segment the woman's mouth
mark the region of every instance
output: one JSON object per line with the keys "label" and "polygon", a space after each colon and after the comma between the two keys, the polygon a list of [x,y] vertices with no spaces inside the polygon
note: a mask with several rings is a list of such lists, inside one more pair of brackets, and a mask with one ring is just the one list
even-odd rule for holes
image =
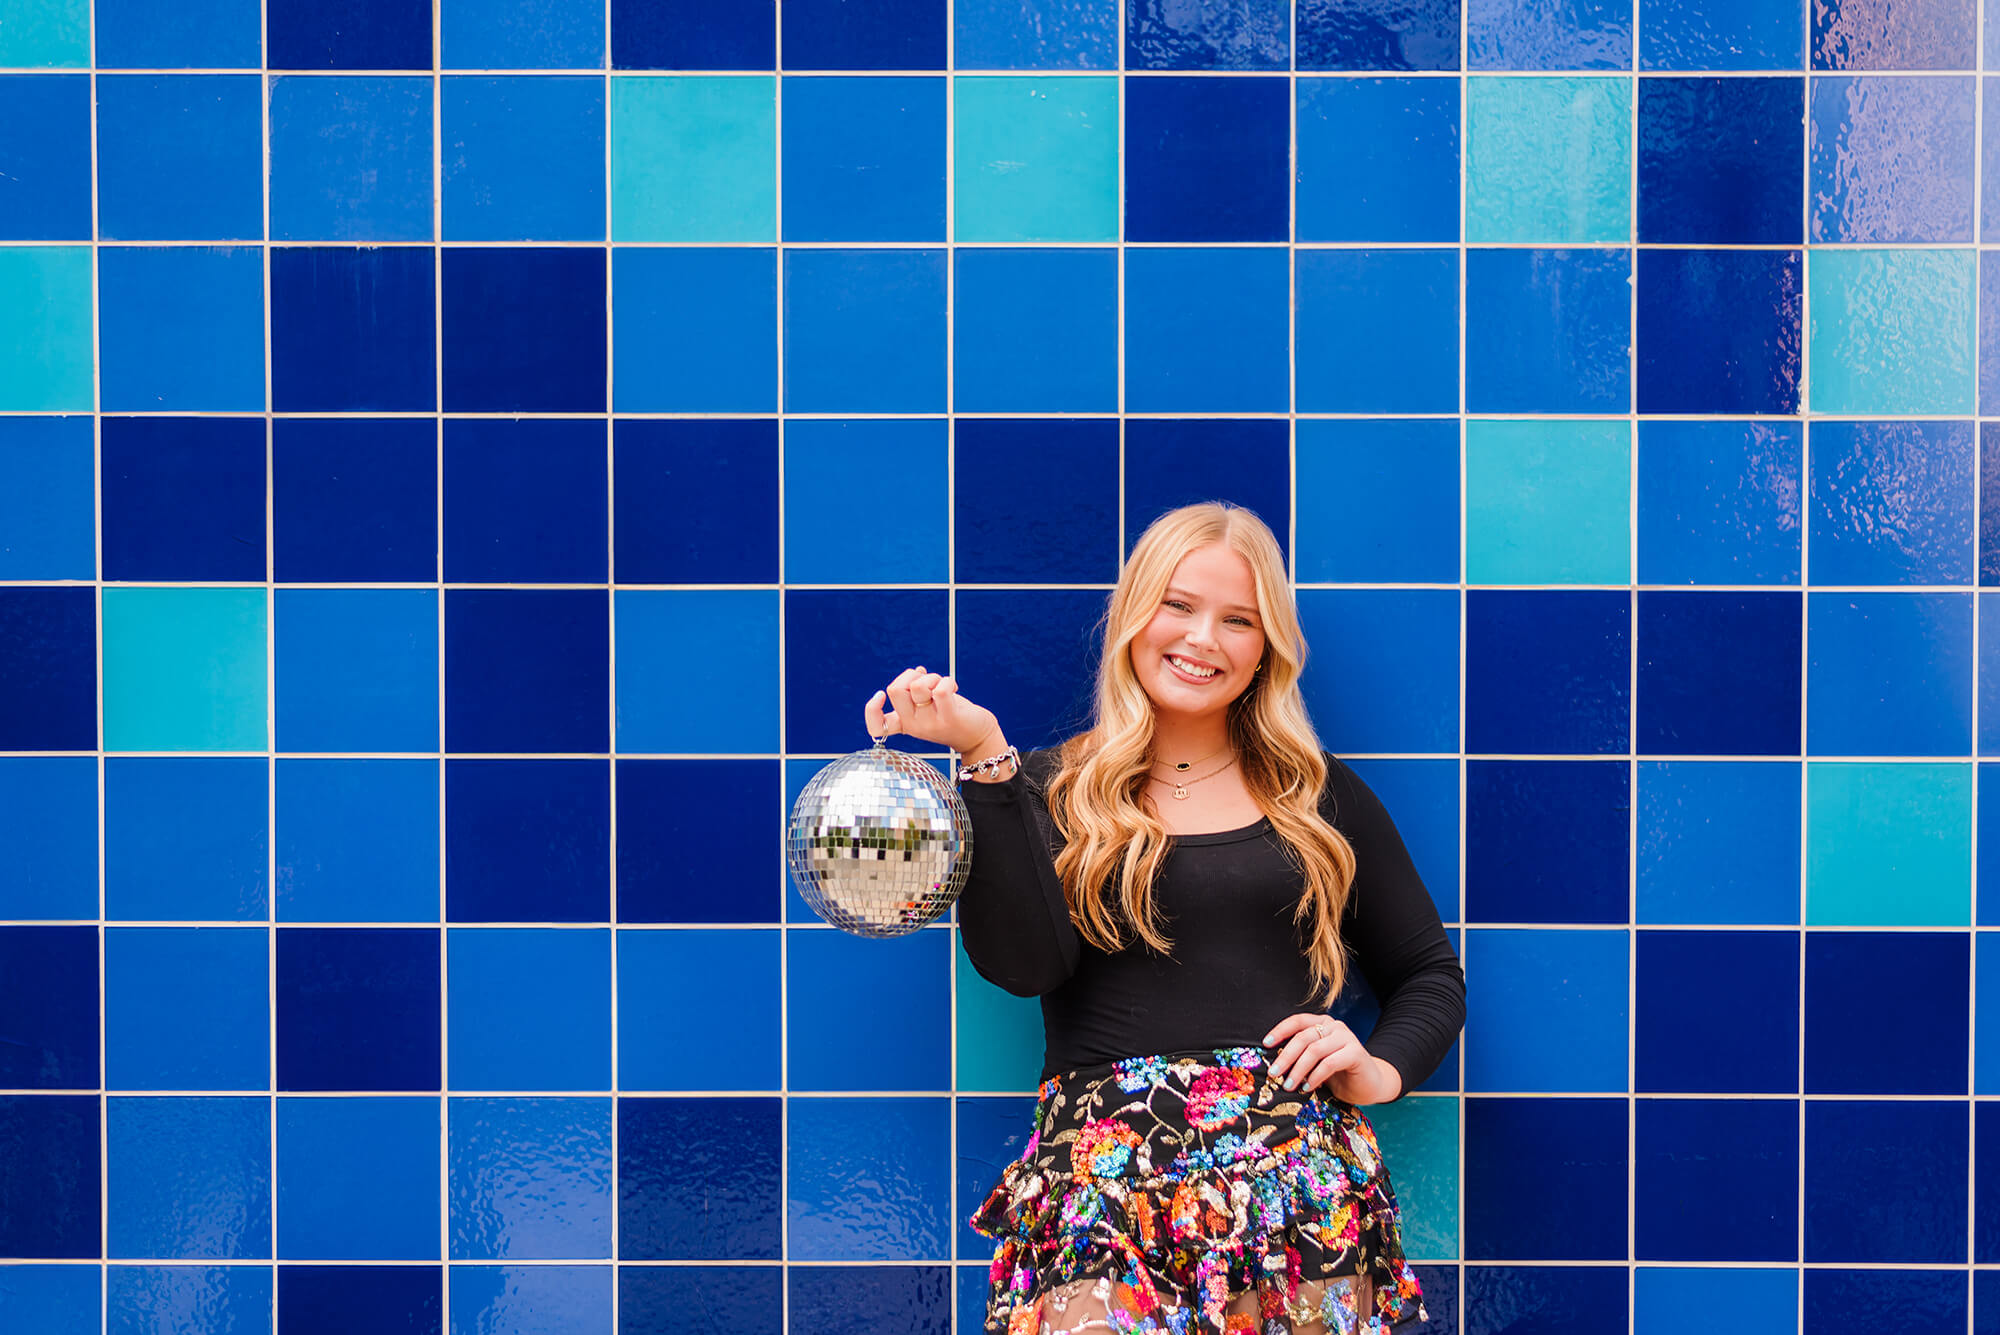
{"label": "woman's mouth", "polygon": [[1174,654],[1164,655],[1164,660],[1179,678],[1195,684],[1205,684],[1211,681],[1218,675],[1219,669],[1197,663]]}

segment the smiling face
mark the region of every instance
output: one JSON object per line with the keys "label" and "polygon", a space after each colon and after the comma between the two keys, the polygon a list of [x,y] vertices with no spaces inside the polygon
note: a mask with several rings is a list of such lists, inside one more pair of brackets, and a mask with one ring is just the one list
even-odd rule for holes
{"label": "smiling face", "polygon": [[1219,542],[1190,552],[1179,562],[1150,621],[1129,644],[1132,669],[1158,713],[1190,719],[1222,712],[1252,684],[1254,671],[1264,655],[1266,640],[1252,569],[1245,557]]}

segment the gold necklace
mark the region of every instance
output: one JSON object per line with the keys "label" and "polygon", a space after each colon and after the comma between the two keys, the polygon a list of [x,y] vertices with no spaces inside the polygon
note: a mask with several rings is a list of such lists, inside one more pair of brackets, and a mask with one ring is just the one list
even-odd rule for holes
{"label": "gold necklace", "polygon": [[[1184,773],[1196,765],[1204,763],[1230,749],[1226,741],[1224,746],[1216,751],[1194,761],[1174,762],[1173,767],[1177,773]],[[1165,763],[1156,760],[1155,764]]]}
{"label": "gold necklace", "polygon": [[1177,800],[1187,800],[1189,787],[1225,771],[1235,765],[1236,759],[1233,755],[1229,761],[1206,774],[1185,781],[1163,779],[1156,776],[1148,776],[1151,781],[1173,787],[1173,797]]}

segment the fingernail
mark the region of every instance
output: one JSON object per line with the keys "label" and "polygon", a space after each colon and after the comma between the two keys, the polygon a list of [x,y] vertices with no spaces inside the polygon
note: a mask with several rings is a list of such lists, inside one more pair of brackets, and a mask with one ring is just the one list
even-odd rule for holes
{"label": "fingernail", "polygon": [[1268,1034],[1263,1038],[1262,1043],[1267,1046],[1271,1044],[1273,1040],[1273,1035]]}
{"label": "fingernail", "polygon": [[1285,1081],[1285,1089],[1290,1090],[1297,1088],[1297,1081],[1295,1077],[1288,1076]]}

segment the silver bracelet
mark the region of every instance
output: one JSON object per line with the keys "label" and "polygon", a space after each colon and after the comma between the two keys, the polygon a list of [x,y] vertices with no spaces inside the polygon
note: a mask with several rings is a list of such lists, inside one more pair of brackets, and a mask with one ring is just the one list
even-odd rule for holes
{"label": "silver bracelet", "polygon": [[979,762],[960,767],[957,777],[959,782],[971,781],[976,778],[997,774],[1002,766],[1012,764],[1017,774],[1020,761],[1018,747],[1011,745],[1004,750]]}

